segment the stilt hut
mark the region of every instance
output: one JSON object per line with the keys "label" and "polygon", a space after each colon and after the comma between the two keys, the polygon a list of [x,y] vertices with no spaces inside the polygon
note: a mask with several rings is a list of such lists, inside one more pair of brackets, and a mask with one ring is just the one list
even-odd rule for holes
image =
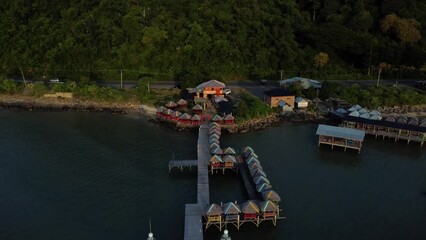
{"label": "stilt hut", "polygon": [[220,169],[222,167],[223,163],[223,161],[221,157],[217,155],[212,155],[210,159],[210,163],[211,173],[213,174],[214,169]]}
{"label": "stilt hut", "polygon": [[238,230],[240,226],[240,216],[241,210],[237,203],[231,202],[228,203],[224,204],[222,208],[223,211],[225,216],[225,221],[232,224],[237,227]]}
{"label": "stilt hut", "polygon": [[273,189],[272,188],[272,186],[270,184],[266,183],[262,183],[258,185],[256,185],[256,189],[259,193]]}
{"label": "stilt hut", "polygon": [[213,143],[211,144],[210,144],[209,148],[211,149],[220,148],[220,145],[217,143]]}
{"label": "stilt hut", "polygon": [[222,119],[223,121],[222,117],[218,116],[220,115],[215,115],[212,119],[212,121],[218,123],[218,124],[222,124]]}
{"label": "stilt hut", "polygon": [[166,119],[171,119],[172,117],[173,110],[169,109],[166,108],[163,113],[163,117]]}
{"label": "stilt hut", "polygon": [[191,122],[191,115],[187,114],[189,113],[185,113],[181,115],[179,119],[179,123],[180,122],[184,124],[190,124]]}
{"label": "stilt hut", "polygon": [[217,138],[212,137],[214,138],[209,138],[209,144],[211,144],[215,143],[219,144],[219,139]]}
{"label": "stilt hut", "polygon": [[220,139],[220,135],[213,133],[214,134],[210,134],[209,138],[215,138]]}
{"label": "stilt hut", "polygon": [[182,108],[188,107],[187,106],[187,101],[183,99],[181,99],[177,101],[177,107]]}
{"label": "stilt hut", "polygon": [[171,115],[171,119],[174,121],[179,121],[179,119],[182,114],[182,113],[178,111],[174,111]]}
{"label": "stilt hut", "polygon": [[231,155],[225,155],[223,158],[223,160],[225,168],[234,168],[237,162],[235,157]]}
{"label": "stilt hut", "polygon": [[272,220],[275,227],[276,223],[276,221],[279,216],[279,208],[274,202],[267,200],[268,201],[264,201],[259,204],[259,208],[261,213],[261,218],[264,220]]}
{"label": "stilt hut", "polygon": [[215,134],[219,136],[221,136],[221,131],[217,129],[213,128],[215,129],[209,130],[209,135],[211,135]]}
{"label": "stilt hut", "polygon": [[235,118],[231,115],[233,114],[229,114],[225,116],[224,121],[226,125],[231,125],[235,124]]}
{"label": "stilt hut", "polygon": [[214,148],[216,149],[211,149],[211,154],[218,155],[223,155],[223,153],[222,149],[218,148]]}
{"label": "stilt hut", "polygon": [[197,104],[192,108],[194,114],[202,114],[203,110],[203,107],[201,105]]}
{"label": "stilt hut", "polygon": [[221,125],[216,122],[211,122],[210,125],[210,127],[214,127],[221,128]]}
{"label": "stilt hut", "polygon": [[214,203],[213,203],[209,205],[206,212],[206,229],[211,225],[218,225],[219,229],[221,229],[223,224],[223,212],[222,208],[218,205]]}
{"label": "stilt hut", "polygon": [[229,155],[236,156],[236,152],[234,148],[230,147],[228,147],[223,150],[223,151],[225,155]]}
{"label": "stilt hut", "polygon": [[254,148],[248,147],[244,147],[242,150],[242,152],[245,158],[247,158],[250,153],[255,151],[252,149]]}
{"label": "stilt hut", "polygon": [[261,176],[258,176],[253,179],[255,184],[258,185],[263,183],[267,183],[270,184],[269,178],[268,180],[265,176],[259,175]]}
{"label": "stilt hut", "polygon": [[260,164],[260,163],[253,162],[250,164],[248,164],[248,168],[250,171],[254,169],[259,169],[263,170],[263,168]]}
{"label": "stilt hut", "polygon": [[253,157],[257,159],[259,158],[256,153],[252,152],[246,157],[249,158]]}
{"label": "stilt hut", "polygon": [[262,192],[262,196],[265,201],[268,200],[272,201],[276,203],[278,206],[278,202],[282,201],[281,200],[280,196],[273,190],[269,190],[269,191]]}
{"label": "stilt hut", "polygon": [[159,118],[163,117],[163,112],[164,112],[166,108],[162,106],[161,105],[158,109],[157,107],[156,113],[156,117]]}
{"label": "stilt hut", "polygon": [[267,176],[266,173],[261,169],[258,168],[251,170],[250,173],[253,178],[254,178],[261,175],[265,177]]}
{"label": "stilt hut", "polygon": [[165,107],[170,109],[174,109],[178,106],[177,105],[175,102],[171,101],[170,101],[166,103]]}
{"label": "stilt hut", "polygon": [[196,125],[194,126],[200,125],[201,121],[201,117],[197,114],[196,114],[192,116],[191,121],[192,125]]}
{"label": "stilt hut", "polygon": [[253,221],[253,222],[257,227],[259,223],[259,217],[258,215],[260,212],[258,205],[253,201],[249,200],[241,205],[242,219],[245,220]]}
{"label": "stilt hut", "polygon": [[246,160],[247,165],[248,164],[252,164],[250,163],[254,162],[260,165],[260,163],[258,159],[253,157],[249,158]]}

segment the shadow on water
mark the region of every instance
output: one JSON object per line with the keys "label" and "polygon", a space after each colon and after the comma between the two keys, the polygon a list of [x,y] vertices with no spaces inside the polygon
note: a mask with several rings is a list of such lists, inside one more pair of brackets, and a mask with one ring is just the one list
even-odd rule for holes
{"label": "shadow on water", "polygon": [[343,166],[351,167],[355,167],[361,164],[362,160],[362,158],[360,155],[357,150],[350,149],[346,149],[346,153],[343,148],[338,147],[334,147],[334,149],[331,149],[331,146],[320,146],[317,151],[318,151],[318,156],[321,161],[325,163]]}

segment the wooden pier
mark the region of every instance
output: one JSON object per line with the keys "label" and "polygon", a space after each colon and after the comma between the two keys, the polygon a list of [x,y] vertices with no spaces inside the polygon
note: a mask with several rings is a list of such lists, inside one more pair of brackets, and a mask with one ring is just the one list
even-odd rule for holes
{"label": "wooden pier", "polygon": [[168,165],[169,169],[169,174],[173,168],[179,168],[182,172],[184,168],[188,168],[191,170],[192,167],[197,167],[198,165],[198,161],[196,160],[171,160]]}
{"label": "wooden pier", "polygon": [[[195,166],[189,164],[197,163],[198,172],[197,179],[197,204],[185,204],[185,217],[184,240],[203,240],[203,229],[202,218],[204,215],[206,208],[210,202],[209,188],[208,169],[210,154],[208,146],[208,125],[202,125],[199,129],[199,133],[197,146],[197,150],[198,160],[194,161],[188,160],[185,161],[188,166]],[[169,170],[170,168],[170,162],[169,164]]]}

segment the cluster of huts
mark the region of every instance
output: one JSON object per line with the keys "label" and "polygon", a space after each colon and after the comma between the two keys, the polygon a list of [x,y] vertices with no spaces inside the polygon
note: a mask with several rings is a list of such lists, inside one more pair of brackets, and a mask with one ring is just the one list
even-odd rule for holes
{"label": "cluster of huts", "polygon": [[[221,229],[224,225],[229,223],[237,227],[237,230],[244,222],[251,222],[258,226],[262,221],[271,220],[275,226],[276,221],[279,216],[279,209],[278,204],[271,200],[262,201],[260,202],[249,200],[241,204],[236,203],[238,202],[229,202],[225,204],[220,205],[213,203],[208,206],[206,213],[206,229],[211,225],[215,225]],[[265,196],[272,196],[277,193],[269,191],[270,192],[265,192]]]}
{"label": "cluster of huts", "polygon": [[348,111],[341,109],[335,111],[341,115],[343,126],[348,128],[352,128],[364,131],[368,134],[373,135],[377,138],[379,136],[384,137],[395,138],[395,142],[400,139],[407,140],[407,142],[413,141],[420,142],[420,146],[423,146],[423,144],[426,139],[426,119],[419,119],[416,117],[409,117],[401,115],[389,115],[383,118],[377,110],[369,111],[359,105],[355,105],[348,109]]}
{"label": "cluster of huts", "polygon": [[237,166],[236,156],[236,152],[234,148],[229,147],[222,149],[220,144],[221,130],[221,125],[216,122],[211,122],[209,128],[209,146],[211,155],[210,162],[210,170],[213,175],[215,169],[220,169],[224,173],[225,169],[230,169],[234,170]]}
{"label": "cluster of huts", "polygon": [[167,120],[184,124],[197,126],[206,121],[206,120],[210,120],[219,124],[231,125],[235,123],[235,118],[230,114],[223,117],[216,115],[212,118],[208,114],[204,114],[204,110],[202,106],[198,104],[192,107],[192,115],[186,112],[189,111],[187,100],[181,99],[176,102],[170,101],[165,104],[165,106],[160,106],[156,111],[156,116],[158,119]]}

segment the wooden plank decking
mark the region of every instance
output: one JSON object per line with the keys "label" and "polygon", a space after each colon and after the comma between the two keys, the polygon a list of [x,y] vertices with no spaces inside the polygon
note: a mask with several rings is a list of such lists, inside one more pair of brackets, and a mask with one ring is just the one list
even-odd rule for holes
{"label": "wooden plank decking", "polygon": [[172,160],[168,162],[169,171],[170,173],[173,168],[177,168],[183,171],[183,168],[188,167],[191,169],[193,167],[197,167],[198,165],[198,161],[196,160]]}
{"label": "wooden plank decking", "polygon": [[208,147],[208,125],[202,125],[199,129],[199,133],[197,147],[197,153],[198,157],[197,164],[198,169],[197,182],[197,204],[185,204],[185,221],[184,240],[203,240],[203,231],[202,218],[207,207],[210,202],[209,188],[208,169],[209,160],[210,154]]}

